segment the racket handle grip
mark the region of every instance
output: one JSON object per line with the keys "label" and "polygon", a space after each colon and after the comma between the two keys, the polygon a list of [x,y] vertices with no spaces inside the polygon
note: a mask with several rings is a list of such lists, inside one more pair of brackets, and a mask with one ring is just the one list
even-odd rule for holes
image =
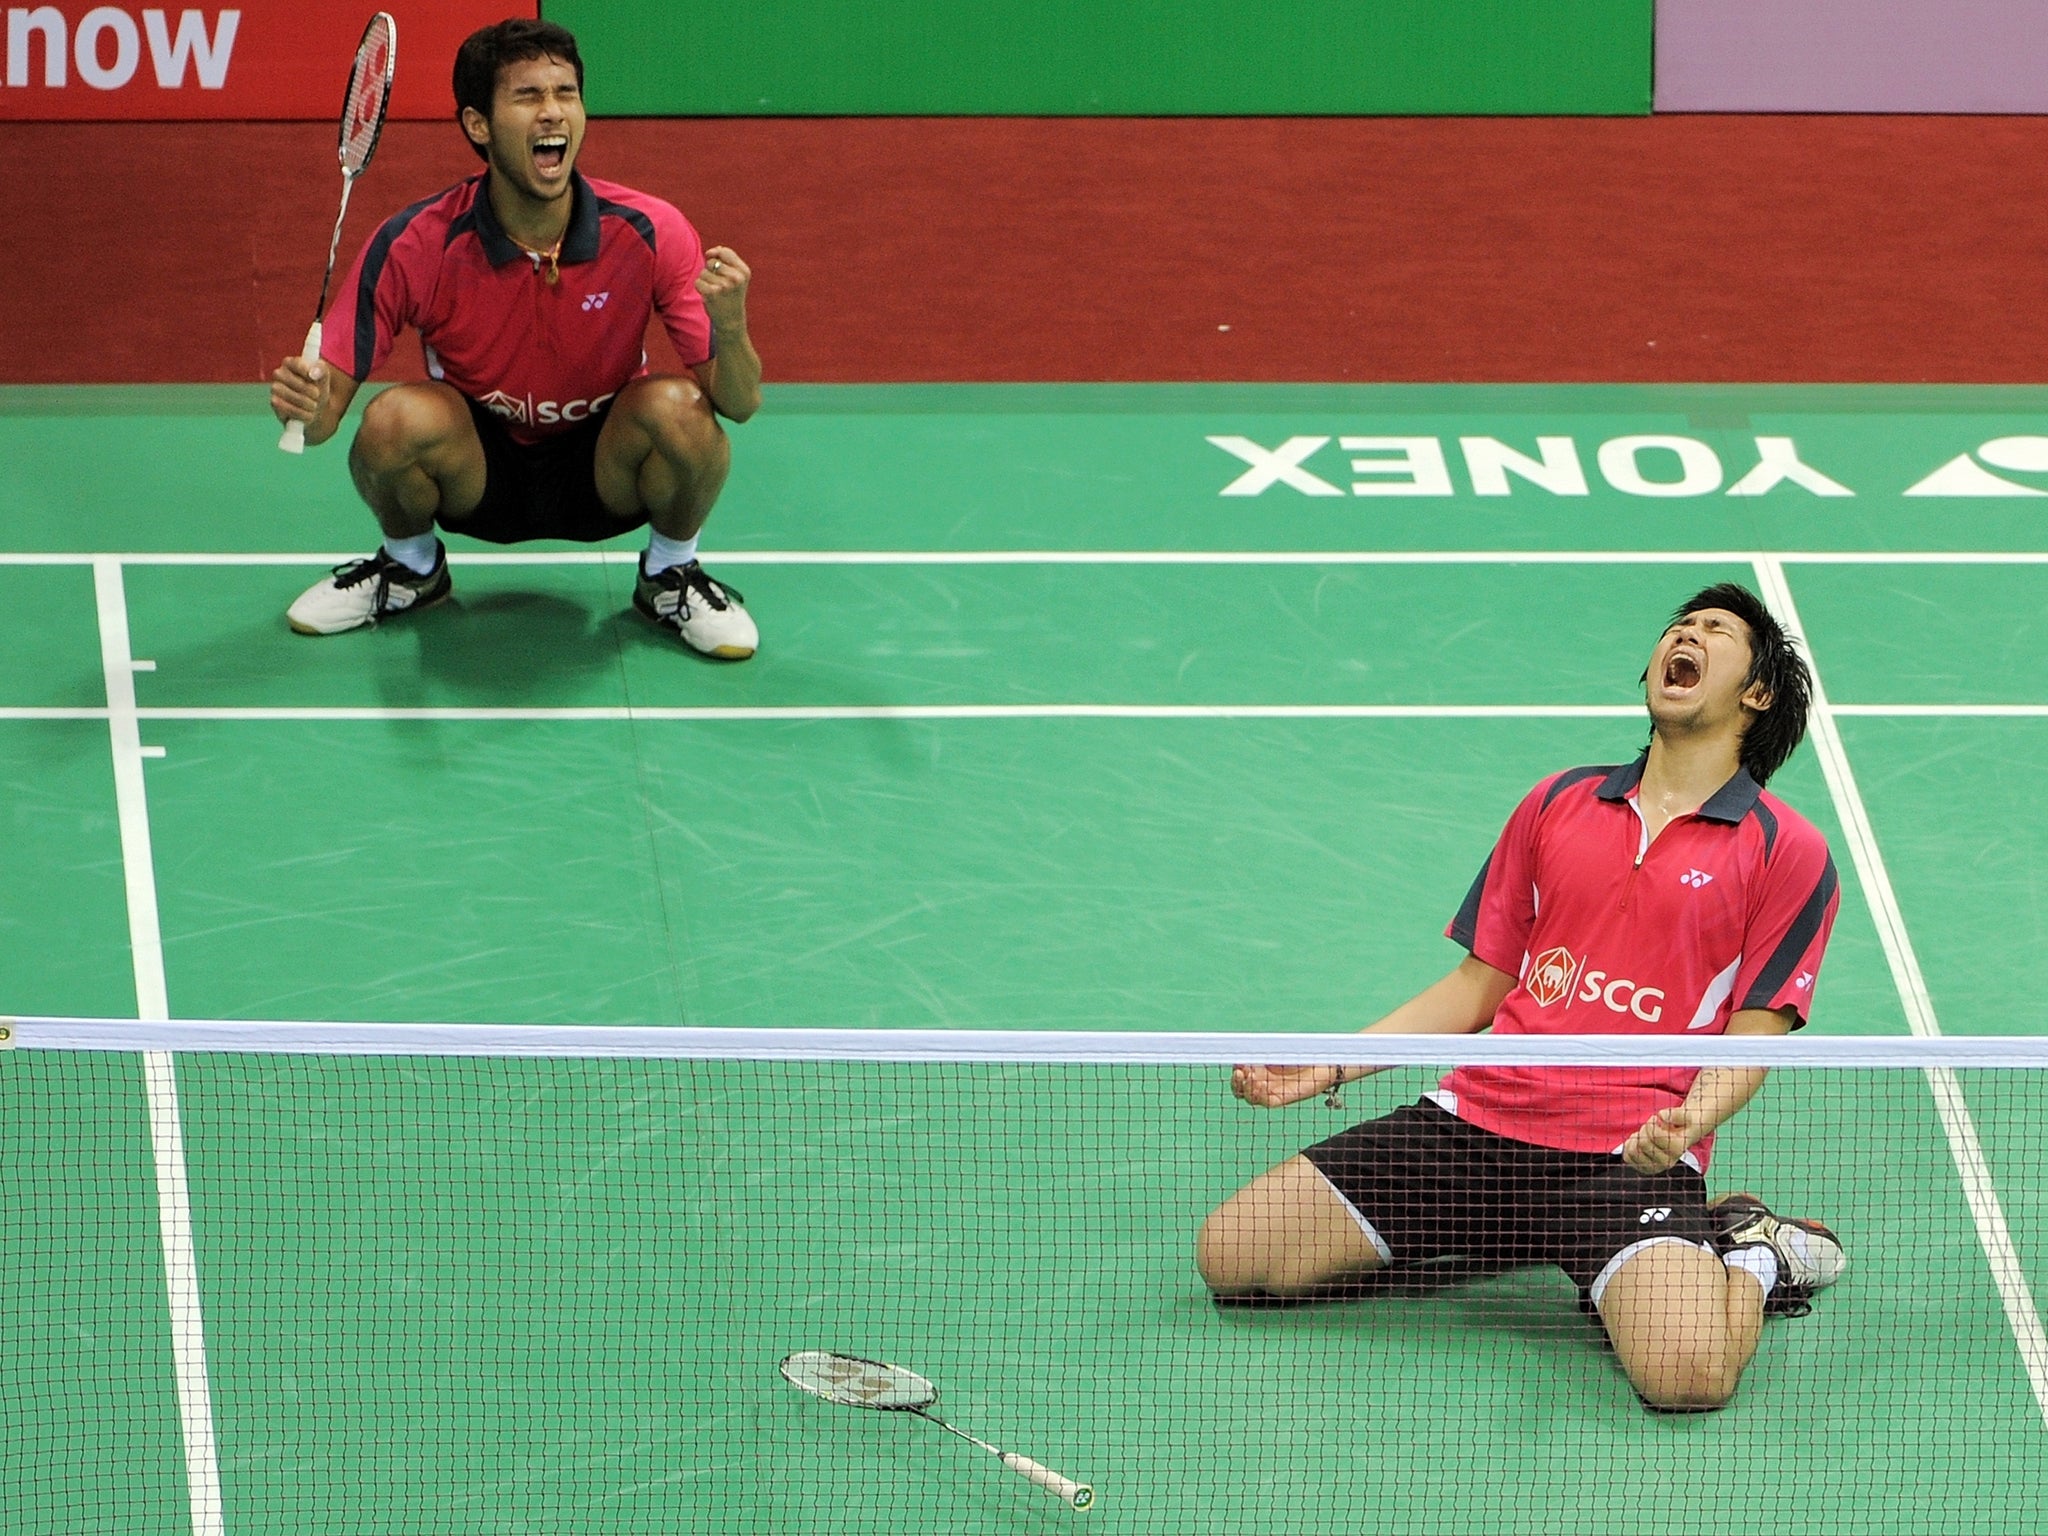
{"label": "racket handle grip", "polygon": [[[306,423],[294,420],[285,424],[278,446],[284,452],[301,455],[305,449]],[[322,322],[316,319],[310,327],[300,354],[300,361],[310,366],[319,360],[323,334]]]}
{"label": "racket handle grip", "polygon": [[1094,1489],[1089,1485],[1078,1483],[1029,1458],[1016,1453],[1005,1452],[1000,1456],[1004,1465],[1037,1486],[1054,1493],[1078,1510],[1086,1510],[1094,1502]]}

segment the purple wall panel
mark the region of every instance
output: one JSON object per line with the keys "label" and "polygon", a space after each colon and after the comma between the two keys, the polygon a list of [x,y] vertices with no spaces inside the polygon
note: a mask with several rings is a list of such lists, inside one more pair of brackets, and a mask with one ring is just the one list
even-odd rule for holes
{"label": "purple wall panel", "polygon": [[2041,0],[1657,0],[1655,106],[1660,111],[1936,112],[2048,113],[2048,4]]}

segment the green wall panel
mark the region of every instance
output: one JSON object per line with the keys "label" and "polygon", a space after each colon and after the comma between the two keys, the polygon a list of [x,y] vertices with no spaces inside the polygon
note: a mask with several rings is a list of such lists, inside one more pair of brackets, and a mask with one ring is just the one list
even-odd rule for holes
{"label": "green wall panel", "polygon": [[659,0],[545,0],[543,14],[577,32],[589,71],[588,95],[594,111],[618,115],[876,114],[1646,113],[1650,108],[1653,0],[1275,0],[1253,7],[1226,0],[979,0],[767,0],[717,15]]}

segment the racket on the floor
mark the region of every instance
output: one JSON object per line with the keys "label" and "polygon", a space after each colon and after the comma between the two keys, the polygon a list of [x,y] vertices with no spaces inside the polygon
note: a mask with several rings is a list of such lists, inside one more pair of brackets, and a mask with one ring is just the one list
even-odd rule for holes
{"label": "racket on the floor", "polygon": [[[385,119],[395,68],[396,38],[395,19],[381,11],[372,17],[355,52],[340,120],[339,155],[344,187],[334,227],[319,302],[300,357],[309,366],[318,360],[322,339],[322,323],[353,180],[366,168],[376,148]],[[285,452],[304,453],[305,424],[294,420],[285,426],[278,446]]]}
{"label": "racket on the floor", "polygon": [[1094,1502],[1094,1488],[1065,1477],[1026,1456],[1004,1451],[962,1430],[927,1411],[939,1396],[936,1386],[927,1379],[902,1367],[832,1352],[811,1350],[792,1353],[780,1362],[781,1375],[800,1390],[844,1406],[913,1413],[997,1458],[1003,1465],[1036,1486],[1053,1493],[1078,1510],[1087,1510]]}

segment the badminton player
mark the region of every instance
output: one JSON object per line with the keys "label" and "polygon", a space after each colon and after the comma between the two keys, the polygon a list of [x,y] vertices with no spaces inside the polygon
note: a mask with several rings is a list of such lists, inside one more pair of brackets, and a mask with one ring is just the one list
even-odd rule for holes
{"label": "badminton player", "polygon": [[[1456,1254],[1490,1265],[1557,1263],[1577,1282],[1643,1402],[1660,1410],[1702,1410],[1725,1405],[1756,1348],[1765,1314],[1797,1315],[1844,1267],[1841,1245],[1821,1223],[1780,1219],[1748,1194],[1708,1203],[1704,1178],[1715,1132],[1758,1091],[1762,1069],[1464,1067],[1418,1102],[1347,1130],[1260,1175],[1207,1217],[1196,1245],[1199,1271],[1218,1295],[1299,1294],[1339,1278]],[[1540,781],[1517,808],[1447,933],[1469,953],[1452,972],[1369,1029],[1397,1033],[1782,1034],[1804,1023],[1838,903],[1837,876],[1822,834],[1762,787],[1804,735],[1811,676],[1775,619],[1744,587],[1711,586],[1688,601],[1655,645],[1644,680],[1652,733],[1646,752],[1630,765],[1572,768]],[[1331,1092],[1370,1067],[1243,1065],[1232,1071],[1237,1096],[1269,1108]]]}
{"label": "badminton player", "polygon": [[[335,634],[422,608],[449,595],[451,578],[437,528],[500,544],[543,538],[595,541],[647,526],[634,605],[698,652],[735,660],[754,654],[758,633],[737,592],[710,576],[697,560],[698,535],[728,474],[729,443],[718,417],[744,422],[759,407],[761,366],[747,331],[748,264],[725,246],[704,250],[693,227],[666,201],[576,171],[586,126],[582,64],[573,35],[551,22],[515,18],[475,32],[460,46],[453,73],[458,123],[485,166],[481,173],[386,220],[362,250],[327,317],[319,362],[287,358],[272,375],[271,407],[281,421],[304,421],[309,445],[333,437],[358,389],[408,326],[422,335],[430,378],[385,389],[368,402],[348,456],[352,477],[385,536],[374,554],[339,567],[290,606],[289,624],[303,634]],[[652,315],[659,315],[686,371],[650,374],[641,345]]]}

